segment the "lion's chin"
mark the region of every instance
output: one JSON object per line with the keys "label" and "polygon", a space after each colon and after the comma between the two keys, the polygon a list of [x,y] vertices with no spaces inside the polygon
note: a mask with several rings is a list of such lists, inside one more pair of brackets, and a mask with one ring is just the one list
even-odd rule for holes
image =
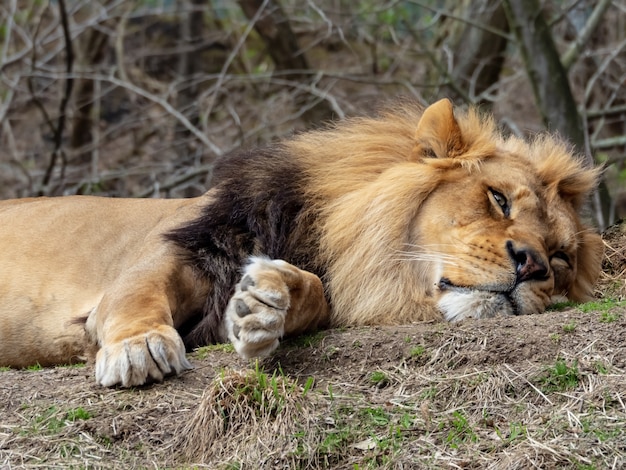
{"label": "lion's chin", "polygon": [[469,318],[490,318],[499,315],[516,315],[518,312],[514,302],[508,294],[504,293],[480,290],[464,289],[459,290],[443,292],[437,304],[445,319],[450,322],[454,322]]}

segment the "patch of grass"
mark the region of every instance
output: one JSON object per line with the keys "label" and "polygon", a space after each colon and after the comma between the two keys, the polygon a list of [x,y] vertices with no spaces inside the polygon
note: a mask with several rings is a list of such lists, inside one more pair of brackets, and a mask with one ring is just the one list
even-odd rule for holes
{"label": "patch of grass", "polygon": [[609,367],[605,364],[599,360],[594,363],[594,364],[596,371],[600,374],[607,374],[609,370]]}
{"label": "patch of grass", "polygon": [[439,392],[436,386],[432,386],[422,391],[420,395],[420,399],[424,400],[429,399],[431,400],[435,398]]}
{"label": "patch of grass", "polygon": [[2,366],[1,368],[0,366],[0,372],[6,372],[12,370],[11,367],[6,366]]}
{"label": "patch of grass", "polygon": [[578,305],[578,309],[584,313],[597,312],[595,311],[603,312],[607,312],[612,309],[618,307],[622,307],[626,306],[626,301],[619,301],[614,299],[606,298],[601,300],[593,301],[589,302]]}
{"label": "patch of grass", "polygon": [[328,346],[324,351],[322,356],[325,361],[330,362],[333,358],[335,356],[339,353],[339,349],[335,346]]}
{"label": "patch of grass", "polygon": [[230,343],[224,343],[220,344],[208,345],[197,348],[193,351],[192,355],[198,359],[202,360],[206,359],[211,352],[215,352],[234,353],[235,351],[234,346]]}
{"label": "patch of grass", "polygon": [[33,415],[29,425],[20,432],[21,435],[36,435],[44,433],[55,433],[65,426],[65,422],[59,418],[59,413],[56,406],[50,406],[37,414]]}
{"label": "patch of grass", "polygon": [[556,333],[552,333],[549,337],[551,341],[552,341],[556,344],[559,344],[561,340],[561,338],[560,334]]}
{"label": "patch of grass", "polygon": [[565,310],[569,308],[575,307],[579,304],[578,303],[571,301],[567,301],[563,302],[557,302],[550,305],[546,308],[546,311],[560,311]]}
{"label": "patch of grass", "polygon": [[371,373],[369,378],[371,383],[375,385],[379,388],[383,388],[389,384],[389,379],[386,373],[382,371],[375,371]]}
{"label": "patch of grass", "polygon": [[[248,400],[255,404],[254,407],[260,415],[276,416],[282,410],[287,396],[295,391],[296,383],[290,383],[287,390],[282,390],[287,382],[283,380],[284,376],[282,370],[274,371],[271,376],[264,372],[257,361],[255,367],[253,376],[248,380],[243,381],[235,390],[235,393],[244,396]],[[279,386],[279,376],[280,380],[282,386]]]}
{"label": "patch of grass", "polygon": [[351,433],[349,429],[344,428],[344,429],[333,430],[328,432],[319,447],[319,452],[326,454],[335,454],[340,453],[351,440]]}
{"label": "patch of grass", "polygon": [[380,407],[371,408],[370,407],[360,410],[360,416],[365,419],[363,420],[366,428],[373,426],[376,427],[380,427],[387,426],[390,421],[390,417],[388,413]]}
{"label": "patch of grass", "polygon": [[611,323],[616,321],[620,319],[621,318],[621,314],[617,312],[603,311],[605,312],[601,312],[601,316],[599,321],[605,323]]}
{"label": "patch of grass", "polygon": [[86,367],[86,363],[82,362],[76,362],[78,363],[66,364],[65,364],[57,366],[57,367],[62,368],[68,368],[73,369],[71,368],[76,368],[78,369]]}
{"label": "patch of grass", "polygon": [[445,441],[451,448],[456,449],[465,443],[478,441],[478,437],[472,428],[466,416],[460,411],[458,410],[453,412],[452,417],[447,423],[444,421],[439,424],[439,430],[445,429],[446,425],[449,429]]}
{"label": "patch of grass", "polygon": [[410,356],[413,358],[417,358],[421,357],[425,354],[426,350],[426,348],[422,345],[417,345],[410,350]]}
{"label": "patch of grass", "polygon": [[31,365],[24,368],[24,370],[31,371],[39,371],[43,370],[43,367],[38,363]]}
{"label": "patch of grass", "polygon": [[71,423],[78,421],[91,419],[93,415],[82,407],[74,408],[64,411],[56,406],[50,406],[41,411],[39,411],[29,406],[25,405],[20,408],[24,410],[30,409],[33,410],[27,426],[21,430],[20,434],[25,436],[29,435],[52,434],[56,434]]}
{"label": "patch of grass", "polygon": [[66,420],[74,422],[75,421],[84,420],[88,420],[94,416],[88,411],[81,407],[79,407],[74,409],[68,410],[65,416]]}
{"label": "patch of grass", "polygon": [[305,334],[292,338],[285,342],[294,347],[315,347],[319,346],[326,335],[326,331],[321,330],[310,334]]}
{"label": "patch of grass", "polygon": [[504,433],[498,428],[496,426],[496,433],[506,444],[510,444],[516,440],[525,439],[527,436],[527,430],[526,426],[521,423],[513,422],[509,424],[509,428],[508,432]]}
{"label": "patch of grass", "polygon": [[562,328],[565,333],[571,333],[575,331],[577,327],[576,321],[572,320],[570,322],[564,325],[563,326]]}
{"label": "patch of grass", "polygon": [[577,360],[570,367],[564,359],[558,359],[553,367],[548,368],[543,377],[539,380],[544,390],[551,392],[557,391],[561,392],[578,386],[581,377],[578,368]]}

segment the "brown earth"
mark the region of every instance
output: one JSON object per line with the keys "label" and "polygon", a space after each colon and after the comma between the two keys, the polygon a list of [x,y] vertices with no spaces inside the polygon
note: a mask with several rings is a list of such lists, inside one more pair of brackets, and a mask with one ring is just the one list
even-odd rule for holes
{"label": "brown earth", "polygon": [[0,468],[7,468],[507,468],[624,468],[626,457],[626,223],[606,231],[607,255],[597,303],[562,307],[540,315],[467,321],[457,324],[417,324],[397,327],[333,330],[286,342],[272,357],[259,364],[241,361],[228,346],[206,348],[190,355],[195,369],[159,384],[136,389],[103,389],[94,383],[92,366],[0,371]]}

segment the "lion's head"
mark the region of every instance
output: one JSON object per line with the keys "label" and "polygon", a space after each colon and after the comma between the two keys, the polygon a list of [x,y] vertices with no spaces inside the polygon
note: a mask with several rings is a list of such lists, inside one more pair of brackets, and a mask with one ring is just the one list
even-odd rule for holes
{"label": "lion's head", "polygon": [[307,155],[324,154],[318,163],[310,163],[310,196],[319,202],[322,225],[320,233],[323,263],[328,266],[325,280],[338,324],[394,323],[443,317],[449,320],[490,317],[499,314],[518,315],[542,312],[557,297],[580,301],[588,298],[600,269],[602,250],[601,237],[582,223],[578,215],[583,202],[596,183],[599,170],[587,168],[559,139],[546,134],[529,141],[501,135],[491,119],[471,110],[455,114],[449,101],[443,99],[423,111],[407,105],[383,114],[380,118],[352,120],[329,131],[307,134],[291,143],[291,149],[304,160]]}

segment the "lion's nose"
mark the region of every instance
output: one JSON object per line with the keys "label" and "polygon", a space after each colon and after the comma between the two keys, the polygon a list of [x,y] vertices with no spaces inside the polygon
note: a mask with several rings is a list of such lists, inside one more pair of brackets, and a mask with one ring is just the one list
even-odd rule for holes
{"label": "lion's nose", "polygon": [[520,248],[516,249],[511,241],[507,241],[507,250],[516,267],[517,283],[519,283],[530,280],[545,280],[548,278],[549,272],[546,264],[537,252],[528,248]]}

